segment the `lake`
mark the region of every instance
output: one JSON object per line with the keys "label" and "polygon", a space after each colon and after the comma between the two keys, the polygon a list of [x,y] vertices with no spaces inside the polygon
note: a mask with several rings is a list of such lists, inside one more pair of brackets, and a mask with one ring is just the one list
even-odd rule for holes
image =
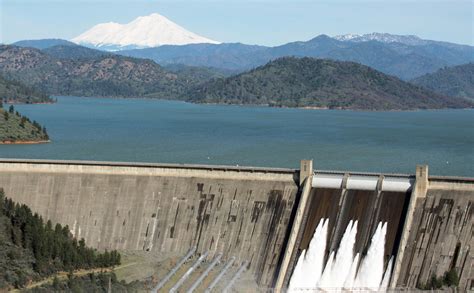
{"label": "lake", "polygon": [[237,165],[298,168],[300,159],[314,159],[315,169],[321,169],[397,173],[414,173],[416,164],[429,164],[430,174],[474,177],[474,110],[455,110],[396,112],[376,112],[290,109],[217,105],[201,105],[172,101],[137,99],[121,99],[57,97],[59,103],[51,105],[17,105],[16,110],[47,127],[52,143],[36,145],[0,145],[0,158],[15,158],[118,161]]}

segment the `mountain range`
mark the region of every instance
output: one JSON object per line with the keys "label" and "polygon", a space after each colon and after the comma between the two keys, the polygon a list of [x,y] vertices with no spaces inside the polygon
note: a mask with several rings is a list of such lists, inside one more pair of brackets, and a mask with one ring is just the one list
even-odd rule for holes
{"label": "mountain range", "polygon": [[[187,31],[160,14],[151,15],[140,17],[127,24],[107,23],[97,25],[70,41],[55,39],[19,41],[13,44],[24,47],[33,47],[44,50],[50,50],[49,55],[62,58],[80,58],[95,57],[112,51],[121,55],[152,60],[161,65],[176,65],[199,66],[218,69],[222,72],[239,73],[258,67],[278,58],[288,56],[324,58],[345,61],[351,61],[369,66],[387,74],[396,76],[405,80],[410,80],[445,67],[459,65],[474,62],[474,46],[422,39],[413,35],[397,35],[385,33],[374,33],[362,35],[349,34],[332,37],[321,35],[307,41],[299,41],[271,47],[238,43],[220,43]],[[86,47],[99,50],[86,50]],[[84,45],[80,48],[77,44]]]}
{"label": "mountain range", "polygon": [[277,58],[288,56],[326,58],[337,60],[357,62],[372,67],[385,73],[396,76],[405,80],[409,80],[427,73],[431,73],[443,67],[474,62],[474,47],[442,42],[430,41],[413,44],[411,38],[397,37],[400,42],[391,42],[375,39],[354,41],[354,39],[340,40],[324,35],[320,35],[308,41],[300,42],[294,42],[274,47],[268,47],[235,43],[213,44],[195,44],[180,46],[163,46],[152,48],[119,51],[118,54],[141,58],[149,58],[160,64],[182,64],[194,66],[204,66],[232,70],[242,72],[257,67]]}
{"label": "mountain range", "polygon": [[324,58],[336,60],[357,62],[374,68],[388,74],[393,75],[405,80],[410,80],[445,67],[459,65],[474,62],[474,47],[442,42],[422,40],[418,38],[418,45],[405,44],[414,42],[414,37],[393,36],[392,40],[400,40],[388,42],[386,34],[382,34],[386,41],[370,40],[366,41],[340,40],[322,34],[306,42],[294,42],[274,47],[269,47],[236,43],[175,45],[164,45],[159,47],[109,52],[85,47],[63,40],[33,40],[14,43],[14,45],[41,49],[52,56],[63,58],[86,58],[115,53],[126,56],[152,60],[161,65],[176,65],[199,66],[217,69],[230,74],[243,72],[265,64],[272,60],[282,57],[289,56]]}
{"label": "mountain range", "polygon": [[[287,57],[278,59],[248,72],[227,77],[226,73],[213,68],[193,67],[182,65],[161,66],[151,60],[123,56],[109,53],[78,58],[60,58],[50,55],[51,51],[70,48],[84,50],[79,46],[58,45],[41,50],[34,48],[4,45],[0,47],[0,73],[8,79],[22,82],[35,89],[51,95],[131,97],[141,97],[182,100],[201,103],[224,103],[298,107],[317,107],[351,109],[388,110],[438,108],[457,108],[472,107],[472,103],[460,98],[446,97],[413,85],[358,63],[308,58]],[[97,50],[87,49],[96,54]]]}
{"label": "mountain range", "polygon": [[[109,23],[98,24],[70,41],[58,39],[26,40],[0,47],[0,72],[8,79],[20,81],[33,88],[49,94],[59,94],[89,96],[151,97],[189,100],[201,102],[254,103],[281,106],[307,106],[337,108],[375,108],[366,103],[368,96],[382,104],[381,109],[457,107],[464,103],[454,98],[454,105],[444,99],[449,95],[467,99],[472,98],[472,79],[465,68],[444,71],[440,69],[474,62],[474,47],[470,46],[423,39],[413,35],[396,35],[384,33],[374,33],[362,35],[351,34],[335,36],[320,35],[307,41],[298,41],[272,47],[237,43],[219,43],[188,31],[158,13],[138,18],[127,24]],[[280,80],[273,70],[294,76],[293,68],[300,68],[309,74],[311,70],[308,65],[320,66],[313,70],[334,82],[319,88],[321,79],[307,75],[312,80],[318,80],[316,89],[299,79],[297,84],[287,83],[285,79]],[[351,94],[349,84],[354,84],[354,96],[360,97],[360,102],[343,100]],[[399,103],[405,98],[419,99],[417,103],[408,103],[406,107]],[[262,84],[254,84],[248,81],[249,76],[258,79]],[[290,92],[277,86],[277,81],[289,88]],[[383,80],[388,86],[384,87],[374,81]],[[323,63],[311,62],[315,59],[327,59]],[[334,96],[341,99],[340,103],[333,101]],[[357,76],[344,75],[348,71],[352,72]],[[401,81],[411,81],[415,86]],[[367,85],[376,86],[375,91]],[[250,96],[241,96],[243,91]],[[438,96],[429,90],[437,91]]]}

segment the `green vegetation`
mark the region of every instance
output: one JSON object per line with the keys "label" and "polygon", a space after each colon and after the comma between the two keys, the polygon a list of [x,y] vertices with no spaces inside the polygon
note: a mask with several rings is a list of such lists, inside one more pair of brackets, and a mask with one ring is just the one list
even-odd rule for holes
{"label": "green vegetation", "polygon": [[163,67],[169,71],[178,75],[180,79],[187,81],[192,81],[192,83],[197,84],[214,79],[228,77],[234,74],[235,72],[229,70],[207,67],[200,67],[190,66],[178,64],[174,64],[170,65],[167,65]]}
{"label": "green vegetation", "polygon": [[30,119],[25,116],[22,116],[19,112],[15,111],[14,106],[10,105],[8,111],[4,110],[0,101],[0,143],[11,143],[30,142],[34,142],[49,141],[49,136],[45,127],[41,127],[39,123],[35,121],[30,121]]}
{"label": "green vegetation", "polygon": [[191,101],[203,103],[256,104],[263,104],[273,106],[300,107],[313,107],[351,109],[386,110],[430,109],[445,108],[457,108],[472,107],[473,103],[457,98],[449,98],[410,84],[391,76],[386,75],[369,67],[351,62],[345,62],[320,59],[285,57],[271,62],[266,65],[245,73],[224,79],[213,80],[195,88],[188,92],[185,97]]}
{"label": "green vegetation", "polygon": [[28,87],[17,81],[12,80],[8,80],[1,76],[0,77],[0,101],[7,103],[25,103],[29,104],[34,103],[50,103],[54,102],[49,96],[38,91],[32,88]]}
{"label": "green vegetation", "polygon": [[[4,45],[0,45],[0,73],[11,79],[20,81],[34,88],[52,95],[128,97],[139,97],[173,99],[202,103],[254,104],[282,107],[316,107],[336,109],[386,110],[438,109],[443,108],[467,108],[473,106],[473,102],[464,99],[444,96],[384,74],[369,67],[352,62],[335,61],[323,59],[284,57],[248,72],[225,78],[231,72],[207,68],[203,68],[173,65],[166,69],[150,60],[113,55],[95,55],[79,46],[56,46],[44,50],[60,50],[68,54],[85,54],[88,58],[67,58],[61,59],[37,49]],[[79,49],[76,53],[67,51],[71,48]]]}
{"label": "green vegetation", "polygon": [[99,253],[93,249],[86,247],[84,239],[77,241],[70,233],[68,226],[54,225],[50,221],[44,222],[41,216],[31,211],[26,205],[20,205],[5,197],[4,191],[0,188],[0,289],[17,288],[22,288],[31,281],[46,277],[60,271],[68,271],[101,267],[108,267],[120,264],[120,254],[116,251]]}
{"label": "green vegetation", "polygon": [[88,59],[95,58],[108,55],[114,55],[111,53],[105,52],[81,46],[74,44],[65,44],[63,45],[58,45],[42,49],[42,53],[43,52],[47,54],[56,58],[65,59],[81,59],[79,58]]}
{"label": "green vegetation", "polygon": [[98,273],[90,273],[84,276],[75,276],[70,273],[65,280],[60,280],[56,277],[54,278],[52,283],[45,284],[39,287],[28,290],[28,292],[33,292],[37,293],[44,292],[66,292],[64,291],[73,292],[109,292],[109,287],[112,292],[134,292],[145,291],[138,281],[128,284],[123,281],[118,282],[116,275],[113,273],[100,272]]}
{"label": "green vegetation", "polygon": [[434,73],[424,75],[413,80],[412,81],[413,83],[441,94],[448,95],[448,96],[464,98],[474,100],[474,63],[470,63],[452,67],[446,67]]}
{"label": "green vegetation", "polygon": [[[180,95],[189,87],[202,82],[199,75],[194,75],[192,79],[187,75],[180,76],[164,69],[153,61],[109,54],[86,58],[59,59],[37,49],[31,48],[25,48],[7,45],[0,45],[0,73],[9,79],[19,81],[38,90],[45,92],[52,95],[91,96],[118,97],[135,97],[166,98],[171,99]],[[50,50],[58,48],[53,46]]]}
{"label": "green vegetation", "polygon": [[452,267],[452,269],[445,273],[444,276],[438,277],[437,278],[434,274],[426,284],[418,285],[419,289],[426,290],[440,289],[444,287],[457,287],[459,284],[459,277],[456,269]]}

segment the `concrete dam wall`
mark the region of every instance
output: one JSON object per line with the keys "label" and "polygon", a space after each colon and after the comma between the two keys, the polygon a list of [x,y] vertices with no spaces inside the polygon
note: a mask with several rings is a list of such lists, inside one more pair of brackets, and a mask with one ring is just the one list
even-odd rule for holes
{"label": "concrete dam wall", "polygon": [[474,290],[474,221],[473,217],[474,209],[474,179],[446,178],[435,178],[428,179],[412,198],[413,208],[411,215],[411,223],[407,223],[406,239],[403,254],[399,259],[399,274],[395,275],[393,282],[397,287],[414,287],[420,284],[425,284],[433,276],[441,276],[446,272],[455,268],[459,275],[459,288],[465,291]]}
{"label": "concrete dam wall", "polygon": [[154,250],[185,254],[191,246],[197,246],[197,253],[210,250],[209,259],[222,252],[224,259],[236,256],[236,264],[247,261],[260,284],[269,284],[273,277],[282,250],[298,188],[292,170],[229,168],[185,167],[161,165],[119,165],[90,163],[5,163],[0,163],[0,185],[13,200],[26,204],[45,218],[68,226],[76,237],[85,239],[87,245],[101,249]]}
{"label": "concrete dam wall", "polygon": [[199,254],[209,251],[208,260],[221,253],[223,262],[236,256],[235,267],[248,261],[248,267],[260,287],[287,288],[299,257],[309,246],[317,226],[324,218],[328,221],[324,260],[328,260],[331,252],[339,249],[346,227],[353,222],[358,222],[353,251],[363,256],[367,253],[380,223],[386,223],[385,243],[383,249],[384,269],[393,266],[389,286],[412,288],[425,284],[433,275],[440,276],[455,268],[460,278],[459,289],[473,289],[473,223],[474,179],[461,178],[429,177],[427,167],[417,168],[415,175],[371,174],[343,172],[313,171],[312,161],[302,161],[300,170],[213,166],[114,163],[0,160],[0,187],[15,201],[26,204],[45,218],[68,226],[75,236],[86,240],[87,244],[100,249],[127,249],[184,254],[195,245]]}

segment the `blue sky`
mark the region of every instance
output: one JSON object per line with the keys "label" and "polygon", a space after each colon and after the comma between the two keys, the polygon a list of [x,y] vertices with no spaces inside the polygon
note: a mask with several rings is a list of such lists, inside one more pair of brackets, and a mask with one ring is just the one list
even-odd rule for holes
{"label": "blue sky", "polygon": [[283,0],[235,1],[215,0],[211,1],[195,0],[173,0],[163,1],[141,0],[132,1],[116,0],[0,0],[0,42],[9,43],[24,39],[55,38],[71,39],[97,23],[112,21],[122,23],[126,23],[139,16],[158,12],[189,30],[209,38],[224,42],[241,42],[250,44],[277,45],[292,41],[310,39],[319,34],[333,35],[351,33],[387,32],[397,34],[414,34],[424,38],[474,45],[473,28],[474,24],[473,15],[474,5],[472,1],[452,0],[429,1],[425,0],[379,0],[365,1],[355,0],[297,1]]}

